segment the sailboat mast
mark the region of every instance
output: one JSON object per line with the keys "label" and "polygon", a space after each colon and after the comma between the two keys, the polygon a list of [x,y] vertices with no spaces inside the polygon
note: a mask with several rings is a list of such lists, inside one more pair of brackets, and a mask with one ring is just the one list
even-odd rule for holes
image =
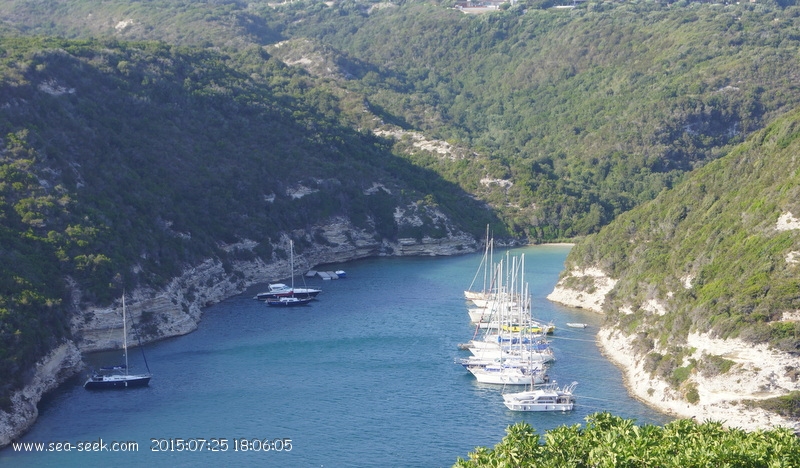
{"label": "sailboat mast", "polygon": [[125,374],[128,375],[128,366],[127,343],[127,323],[126,316],[125,297],[123,293],[122,301],[122,305],[123,311],[122,309],[123,319],[123,348],[125,360]]}
{"label": "sailboat mast", "polygon": [[293,255],[293,240],[290,239],[290,265],[291,283],[292,293],[294,293],[294,276]]}
{"label": "sailboat mast", "polygon": [[487,281],[489,276],[489,272],[491,263],[489,256],[490,243],[489,236],[489,224],[487,224],[486,231],[485,244],[486,242],[483,261],[484,263],[484,269],[483,288],[482,292],[485,294],[487,291]]}

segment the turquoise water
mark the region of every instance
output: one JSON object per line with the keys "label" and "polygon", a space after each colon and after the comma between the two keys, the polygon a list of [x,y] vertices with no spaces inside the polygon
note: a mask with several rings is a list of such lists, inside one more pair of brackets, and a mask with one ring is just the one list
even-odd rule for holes
{"label": "turquoise water", "polygon": [[[569,246],[535,246],[511,251],[526,254],[526,272],[537,317],[557,324],[553,345],[557,360],[549,374],[562,384],[578,380],[576,409],[569,413],[514,413],[504,407],[499,387],[480,384],[453,359],[468,355],[457,346],[473,337],[463,296],[480,262],[480,254],[448,258],[375,258],[329,267],[346,269],[348,278],[334,281],[306,279],[307,286],[324,289],[318,300],[303,308],[270,308],[252,298],[264,285],[208,308],[197,332],[145,346],[153,378],[148,388],[120,391],[92,392],[82,389],[83,377],[73,379],[40,404],[40,418],[20,442],[104,442],[110,451],[112,442],[136,442],[139,450],[91,452],[16,452],[10,447],[0,451],[0,467],[124,466],[175,467],[205,466],[356,467],[448,467],[478,446],[494,446],[504,436],[507,425],[526,420],[540,433],[561,425],[584,424],[586,415],[603,410],[644,423],[663,424],[669,420],[626,395],[620,372],[600,355],[593,336],[603,318],[593,313],[556,306],[544,298],[554,288]],[[575,320],[591,324],[587,329],[567,329],[564,324]],[[109,355],[101,354],[87,358],[93,364],[108,363]],[[138,353],[131,352],[133,369],[143,369]],[[276,450],[263,451],[263,440],[276,441]],[[177,451],[180,438],[189,450]],[[249,443],[243,452],[241,437]]]}

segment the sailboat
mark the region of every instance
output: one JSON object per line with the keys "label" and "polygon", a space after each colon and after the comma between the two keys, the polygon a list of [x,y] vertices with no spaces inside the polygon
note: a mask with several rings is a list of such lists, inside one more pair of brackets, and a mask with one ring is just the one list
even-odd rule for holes
{"label": "sailboat", "polygon": [[[141,387],[147,386],[152,376],[145,357],[145,362],[148,372],[144,374],[128,374],[128,367],[127,338],[127,325],[125,299],[124,293],[122,299],[123,333],[123,351],[125,359],[124,365],[102,368],[97,372],[93,372],[87,381],[85,382],[84,387],[91,390],[100,389],[111,389]],[[144,352],[142,348],[143,357]]]}
{"label": "sailboat", "polygon": [[[493,252],[493,240],[489,234],[489,225],[487,225],[486,232],[485,248],[483,256],[475,275],[468,289],[464,291],[465,299],[474,301],[486,300],[493,296],[494,276],[490,276],[493,265],[491,256]],[[479,290],[474,289],[475,283],[482,271],[483,275],[483,288]],[[479,307],[487,307],[484,305],[479,305]],[[492,284],[487,283],[491,281]]]}
{"label": "sailboat", "polygon": [[[291,287],[285,290],[280,294],[266,299],[267,306],[275,306],[284,307],[291,306],[306,305],[313,300],[320,290],[301,288],[296,290],[294,286],[293,240],[290,240],[290,261]],[[273,285],[270,285],[270,289],[272,290]]]}

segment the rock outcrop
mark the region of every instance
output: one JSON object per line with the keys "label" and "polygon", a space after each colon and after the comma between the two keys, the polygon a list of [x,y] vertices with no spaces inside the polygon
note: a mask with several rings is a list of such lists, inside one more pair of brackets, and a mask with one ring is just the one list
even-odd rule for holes
{"label": "rock outcrop", "polygon": [[[275,252],[269,261],[259,258],[247,261],[235,261],[226,266],[219,260],[207,260],[201,264],[186,270],[162,290],[139,289],[130,293],[126,299],[127,312],[138,326],[142,340],[146,342],[188,333],[196,329],[205,307],[242,292],[251,285],[287,278],[290,267],[288,258],[281,258]],[[460,233],[441,239],[401,239],[396,242],[378,242],[372,234],[356,229],[345,220],[339,219],[315,229],[315,239],[307,238],[308,245],[294,257],[295,274],[302,273],[318,265],[347,262],[356,259],[383,255],[414,256],[451,255],[472,252],[479,248],[474,236]],[[72,318],[72,333],[81,351],[86,352],[122,348],[121,302],[110,307],[86,309]],[[224,247],[226,251],[252,250],[258,243],[248,240]],[[288,251],[288,237],[272,247],[274,251]],[[75,294],[76,309],[79,302],[79,294]],[[129,343],[135,338],[130,331]],[[297,237],[301,233],[292,233]]]}
{"label": "rock outcrop", "polygon": [[[710,420],[722,422],[725,426],[738,428],[750,431],[771,429],[780,426],[788,427],[796,432],[800,431],[800,421],[789,419],[757,407],[743,404],[743,400],[757,400],[776,396],[800,390],[797,380],[786,373],[786,368],[795,366],[797,359],[789,355],[769,350],[765,345],[753,346],[739,340],[721,340],[698,334],[689,335],[689,344],[695,350],[690,359],[700,360],[709,355],[721,356],[734,362],[731,368],[722,374],[705,377],[702,372],[694,372],[679,389],[662,379],[654,377],[645,369],[646,357],[636,353],[633,342],[635,337],[627,336],[612,328],[603,328],[598,334],[598,342],[604,354],[623,370],[627,387],[635,397],[668,414],[681,418],[694,418],[699,422]],[[689,402],[685,396],[688,387],[697,390],[697,401]]]}
{"label": "rock outcrop", "polygon": [[44,394],[54,389],[81,369],[82,365],[81,353],[71,340],[58,346],[36,364],[31,382],[22,389],[14,393],[11,397],[11,411],[7,413],[0,411],[0,447],[8,445],[17,437],[31,427],[38,416],[38,404]]}
{"label": "rock outcrop", "polygon": [[602,306],[606,296],[616,284],[615,280],[606,276],[604,272],[597,268],[588,268],[586,269],[574,269],[560,279],[553,291],[546,297],[551,301],[577,308],[582,308],[599,313],[603,312]]}

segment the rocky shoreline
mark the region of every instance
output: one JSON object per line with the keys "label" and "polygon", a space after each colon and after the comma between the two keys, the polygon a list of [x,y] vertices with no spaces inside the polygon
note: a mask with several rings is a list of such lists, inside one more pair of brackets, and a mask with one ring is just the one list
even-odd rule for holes
{"label": "rocky shoreline", "polygon": [[[796,432],[800,431],[800,421],[788,419],[762,409],[749,407],[741,401],[771,398],[800,390],[800,382],[787,376],[786,369],[797,366],[797,359],[789,354],[769,349],[766,345],[754,346],[739,340],[722,340],[699,334],[693,334],[688,337],[687,345],[694,350],[690,358],[700,359],[704,354],[721,355],[735,363],[727,372],[710,377],[694,371],[687,381],[696,388],[699,397],[696,403],[690,403],[681,392],[663,379],[655,378],[645,370],[645,357],[636,353],[632,344],[634,337],[625,335],[613,327],[605,326],[597,333],[598,343],[602,353],[623,371],[625,383],[631,395],[659,411],[677,418],[693,418],[701,422],[706,420],[717,421],[728,427],[751,431],[772,429],[779,426],[787,427]],[[567,306],[586,309],[603,314],[602,306],[608,293],[613,289],[615,281],[598,269],[575,269],[561,279],[547,299]],[[594,286],[586,291],[574,289],[564,286],[568,277],[592,280]]]}
{"label": "rocky shoreline", "polygon": [[70,341],[58,346],[36,364],[31,382],[21,390],[16,392],[11,397],[13,411],[9,413],[0,411],[0,448],[10,444],[13,440],[32,426],[38,416],[38,404],[44,394],[53,390],[70,377],[78,373],[83,366],[81,354],[74,342]]}
{"label": "rocky shoreline", "polygon": [[[139,324],[144,343],[189,333],[197,328],[205,307],[241,293],[252,285],[280,280],[288,276],[289,260],[274,256],[268,263],[258,258],[251,261],[235,261],[226,269],[219,260],[211,259],[185,271],[162,290],[138,289],[126,295],[126,308],[133,322]],[[75,312],[71,321],[72,339],[60,345],[38,363],[29,384],[11,396],[12,410],[7,412],[0,411],[0,448],[7,446],[31,427],[38,416],[37,406],[43,395],[86,368],[81,354],[122,348],[120,303],[107,307],[81,308],[81,293],[74,288],[72,300]],[[476,252],[481,247],[473,236],[458,232],[444,238],[400,239],[396,242],[378,242],[371,233],[356,229],[345,220],[335,220],[314,232],[325,237],[324,245],[309,238],[310,246],[295,256],[295,272],[301,273],[316,266],[378,256],[446,256]],[[245,241],[224,247],[231,251],[238,249],[251,250],[258,244],[254,241]],[[288,249],[288,236],[274,248]]]}

